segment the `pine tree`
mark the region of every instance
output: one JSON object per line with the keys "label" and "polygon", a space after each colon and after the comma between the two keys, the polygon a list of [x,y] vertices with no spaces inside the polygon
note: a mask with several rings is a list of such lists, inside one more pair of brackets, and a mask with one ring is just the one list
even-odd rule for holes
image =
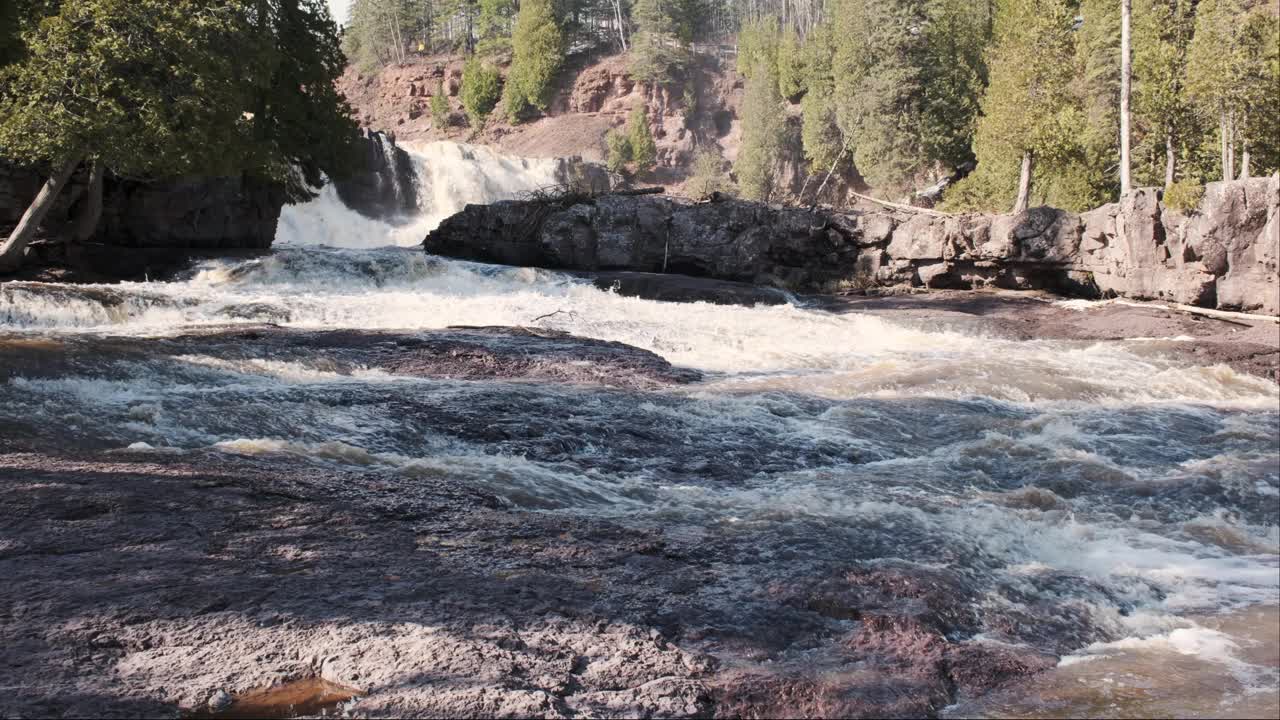
{"label": "pine tree", "polygon": [[443,129],[446,125],[448,121],[449,105],[443,81],[438,83],[435,93],[432,97],[430,105],[433,122],[433,126],[437,129]]}
{"label": "pine tree", "polygon": [[1244,14],[1244,0],[1202,0],[1198,5],[1194,34],[1188,50],[1186,87],[1188,99],[1201,118],[1218,126],[1221,178],[1225,180],[1234,178],[1235,133],[1238,115],[1244,108],[1240,27]]}
{"label": "pine tree", "polygon": [[1070,89],[1073,73],[1073,10],[1066,0],[1002,0],[996,16],[995,41],[988,58],[990,82],[981,102],[982,113],[977,126],[974,146],[978,169],[947,192],[947,203],[951,208],[995,210],[1012,202],[1015,213],[1026,209],[1032,198],[1034,176],[1061,166],[1075,148],[1075,132],[1081,122],[1080,113],[1073,104]]}
{"label": "pine tree", "polygon": [[686,43],[681,37],[681,27],[677,20],[679,5],[672,0],[635,0],[632,11],[637,30],[633,37],[631,69],[632,76],[643,82],[660,84],[668,81],[681,69],[687,65],[689,58]]}
{"label": "pine tree", "polygon": [[1058,201],[1073,207],[1094,207],[1114,200],[1121,190],[1117,163],[1120,129],[1121,52],[1121,27],[1120,0],[1082,0],[1080,11],[1083,21],[1076,33],[1078,75],[1073,87],[1077,105],[1081,108],[1083,123],[1077,134],[1079,144],[1078,155],[1058,170]]}
{"label": "pine tree", "polygon": [[527,107],[545,110],[550,99],[554,79],[562,64],[564,52],[564,39],[553,12],[550,0],[522,0],[512,40],[514,57],[507,79],[504,93],[508,118],[517,123]]}
{"label": "pine tree", "polygon": [[930,165],[923,133],[925,68],[927,61],[925,0],[843,0],[836,23],[837,36],[840,40],[833,62],[836,85],[838,122],[844,134],[852,139],[854,161],[860,173],[872,186],[893,191],[908,189]]}
{"label": "pine tree", "polygon": [[609,129],[605,136],[607,150],[606,157],[606,163],[610,172],[621,173],[625,171],[632,158],[631,143],[627,133]]}
{"label": "pine tree", "polygon": [[734,168],[741,193],[745,198],[767,202],[775,195],[783,128],[782,98],[779,92],[776,69],[765,60],[761,60],[748,83],[743,103],[742,136],[741,145]]}
{"label": "pine tree", "polygon": [[501,78],[496,68],[473,55],[464,66],[460,94],[462,103],[472,126],[478,128],[483,126],[484,122],[495,106],[501,94]]}
{"label": "pine tree", "polygon": [[1167,191],[1177,179],[1177,165],[1180,149],[1196,131],[1184,94],[1185,59],[1194,23],[1193,9],[1189,0],[1136,0],[1134,11],[1134,176],[1139,184],[1153,185],[1162,184]]}
{"label": "pine tree", "polygon": [[986,52],[993,33],[994,6],[990,0],[934,0],[928,7],[929,20],[926,35],[927,46],[923,85],[924,89],[922,135],[926,156],[947,168],[955,168],[974,160],[972,146],[981,98],[987,82]]}
{"label": "pine tree", "polygon": [[642,105],[634,108],[629,117],[627,128],[627,135],[631,159],[635,164],[638,171],[646,171],[652,169],[657,159],[657,147],[649,127],[646,109]]}
{"label": "pine tree", "polygon": [[828,171],[839,163],[848,161],[846,141],[837,122],[835,95],[835,79],[832,68],[832,59],[835,49],[830,25],[821,25],[810,35],[803,47],[807,72],[807,91],[801,100],[802,120],[802,143],[810,174]]}

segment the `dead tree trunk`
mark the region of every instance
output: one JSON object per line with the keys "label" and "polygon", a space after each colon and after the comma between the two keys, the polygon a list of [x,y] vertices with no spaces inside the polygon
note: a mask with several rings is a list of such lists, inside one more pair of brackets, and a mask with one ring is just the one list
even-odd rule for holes
{"label": "dead tree trunk", "polygon": [[1020,176],[1017,195],[1013,209],[1014,214],[1026,211],[1029,206],[1032,187],[1033,155],[1029,150],[1024,152],[1021,164]]}
{"label": "dead tree trunk", "polygon": [[1130,108],[1132,77],[1131,56],[1131,16],[1132,0],[1121,0],[1121,82],[1120,105],[1120,148],[1121,154],[1119,170],[1120,174],[1121,196],[1127,194],[1131,189],[1131,150],[1130,146],[1131,136],[1130,125],[1131,117]]}
{"label": "dead tree trunk", "polygon": [[1166,158],[1164,187],[1167,192],[1175,182],[1175,164],[1176,156],[1172,130],[1166,130]]}
{"label": "dead tree trunk", "polygon": [[20,268],[24,257],[26,248],[70,176],[80,161],[80,157],[73,157],[55,170],[47,180],[10,235],[0,246],[0,272],[13,272]]}

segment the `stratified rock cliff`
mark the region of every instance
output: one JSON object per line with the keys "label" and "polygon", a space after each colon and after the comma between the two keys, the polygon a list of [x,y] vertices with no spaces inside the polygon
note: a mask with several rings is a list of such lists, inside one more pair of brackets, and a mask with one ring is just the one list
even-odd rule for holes
{"label": "stratified rock cliff", "polygon": [[664,272],[775,285],[798,291],[819,292],[886,286],[1041,288],[1089,297],[1120,296],[1280,314],[1280,238],[1280,176],[1209,185],[1199,210],[1185,214],[1163,207],[1155,189],[1138,189],[1119,202],[1082,214],[1038,207],[1017,215],[953,215],[789,209],[736,200],[700,203],[659,196],[606,196],[563,202],[512,201],[466,208],[429,235],[423,244],[428,252],[481,261],[562,269]]}

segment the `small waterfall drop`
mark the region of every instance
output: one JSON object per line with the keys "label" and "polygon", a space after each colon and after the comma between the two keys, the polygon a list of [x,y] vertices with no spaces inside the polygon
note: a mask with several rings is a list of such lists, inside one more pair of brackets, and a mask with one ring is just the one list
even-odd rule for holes
{"label": "small waterfall drop", "polygon": [[[516,198],[535,190],[555,185],[561,181],[566,160],[557,158],[535,159],[506,156],[487,148],[441,141],[401,147],[411,156],[416,177],[417,212],[408,216],[374,219],[364,216],[344,204],[333,184],[327,183],[311,201],[283,207],[276,235],[276,245],[357,248],[418,245],[441,221],[459,211],[469,203],[487,203]],[[395,146],[378,137],[383,153],[395,153]],[[397,184],[397,196],[402,192]]]}

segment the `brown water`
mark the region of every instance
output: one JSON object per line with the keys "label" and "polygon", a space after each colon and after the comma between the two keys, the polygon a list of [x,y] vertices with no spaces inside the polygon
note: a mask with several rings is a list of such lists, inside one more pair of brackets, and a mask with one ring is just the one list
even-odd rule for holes
{"label": "brown water", "polygon": [[361,691],[346,687],[318,678],[306,678],[267,688],[252,690],[236,697],[232,704],[224,709],[216,711],[203,710],[186,716],[190,718],[220,718],[227,719],[321,717],[335,716],[339,714],[338,706],[361,695]]}
{"label": "brown water", "polygon": [[1126,647],[1096,649],[1094,659],[1070,660],[1043,676],[1029,687],[949,708],[948,717],[1035,718],[1140,718],[1163,717],[1194,718],[1280,718],[1280,694],[1276,690],[1276,679],[1280,669],[1280,606],[1256,606],[1243,611],[1193,618],[1199,629],[1189,628],[1164,640],[1149,640]]}

